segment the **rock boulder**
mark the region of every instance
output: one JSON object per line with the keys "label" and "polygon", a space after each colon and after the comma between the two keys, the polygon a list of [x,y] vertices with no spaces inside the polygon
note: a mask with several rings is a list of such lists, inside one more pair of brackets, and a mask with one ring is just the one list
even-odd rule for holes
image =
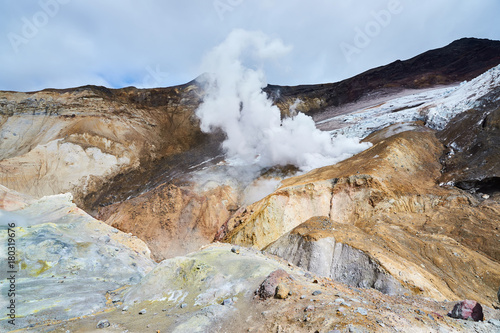
{"label": "rock boulder", "polygon": [[484,319],[483,309],[481,305],[477,302],[472,300],[465,300],[455,304],[452,310],[448,315],[453,318],[466,320],[483,321]]}

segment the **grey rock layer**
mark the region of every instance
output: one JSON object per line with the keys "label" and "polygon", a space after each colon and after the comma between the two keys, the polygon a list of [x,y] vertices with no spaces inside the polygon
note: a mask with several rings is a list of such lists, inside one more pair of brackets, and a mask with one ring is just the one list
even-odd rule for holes
{"label": "grey rock layer", "polygon": [[300,267],[308,270],[316,274],[334,279],[336,281],[363,288],[374,288],[386,294],[400,294],[405,291],[399,282],[389,274],[377,263],[363,251],[353,248],[349,245],[337,242],[333,237],[327,237],[316,240],[306,240],[301,235],[287,233],[275,242],[265,249],[267,252],[281,257]]}

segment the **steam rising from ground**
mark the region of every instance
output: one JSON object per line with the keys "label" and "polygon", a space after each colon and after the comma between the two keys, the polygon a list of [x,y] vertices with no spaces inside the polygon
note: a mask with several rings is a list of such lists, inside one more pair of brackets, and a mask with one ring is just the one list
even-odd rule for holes
{"label": "steam rising from ground", "polygon": [[201,121],[201,129],[206,132],[222,129],[227,137],[223,144],[227,156],[233,163],[244,164],[255,164],[261,167],[292,164],[306,171],[315,168],[336,163],[369,147],[368,143],[360,144],[357,138],[336,138],[333,143],[330,135],[317,129],[312,118],[300,112],[292,117],[281,120],[280,110],[270,101],[262,90],[267,84],[263,70],[259,68],[249,68],[242,62],[249,62],[261,65],[263,61],[282,57],[292,49],[278,39],[272,39],[260,32],[250,32],[242,30],[235,30],[206,56],[203,63],[203,71],[209,74],[203,76],[200,80],[206,87],[206,96],[196,113]]}
{"label": "steam rising from ground", "polygon": [[276,178],[259,178],[249,185],[245,189],[243,193],[242,204],[246,206],[258,201],[262,199],[269,194],[273,192],[281,185],[281,181]]}

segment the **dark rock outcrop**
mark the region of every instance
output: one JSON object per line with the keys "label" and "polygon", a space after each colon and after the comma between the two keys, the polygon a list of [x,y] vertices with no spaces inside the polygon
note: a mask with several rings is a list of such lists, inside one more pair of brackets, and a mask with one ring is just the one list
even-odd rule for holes
{"label": "dark rock outcrop", "polygon": [[455,304],[452,310],[447,316],[458,319],[469,320],[471,319],[475,321],[484,321],[484,316],[482,306],[478,302],[471,300],[465,300]]}
{"label": "dark rock outcrop", "polygon": [[455,41],[444,47],[428,51],[405,61],[398,60],[390,64],[372,69],[348,79],[334,83],[292,86],[284,86],[270,85],[264,89],[275,101],[282,111],[286,110],[298,98],[305,102],[296,109],[303,112],[317,113],[329,107],[335,107],[356,101],[365,95],[384,94],[393,92],[403,89],[411,88],[415,89],[431,87],[437,85],[445,85],[472,79],[477,76],[500,63],[500,41],[495,41],[484,39],[464,38]]}
{"label": "dark rock outcrop", "polygon": [[441,158],[443,166],[443,174],[440,181],[444,183],[453,183],[458,187],[471,192],[492,195],[500,194],[500,88],[499,86],[478,101],[477,107],[461,114],[452,119],[445,129],[438,133],[438,137],[448,149]]}

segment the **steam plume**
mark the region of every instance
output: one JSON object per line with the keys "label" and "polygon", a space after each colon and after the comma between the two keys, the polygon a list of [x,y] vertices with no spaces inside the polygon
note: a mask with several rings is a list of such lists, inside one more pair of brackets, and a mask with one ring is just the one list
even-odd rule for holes
{"label": "steam plume", "polygon": [[369,144],[360,144],[358,138],[336,138],[333,143],[330,135],[317,129],[312,118],[300,112],[293,117],[281,120],[280,111],[267,97],[262,89],[267,85],[264,73],[261,68],[250,68],[242,62],[252,61],[261,65],[264,60],[280,58],[290,52],[291,48],[278,39],[272,39],[260,32],[250,32],[242,30],[234,30],[223,42],[206,55],[203,64],[203,71],[209,73],[201,78],[207,89],[205,99],[196,112],[201,121],[201,129],[206,132],[221,129],[225,132],[227,137],[223,144],[227,157],[234,162],[257,165],[263,167],[291,164],[298,166],[304,171],[323,166],[333,164],[367,148]]}

